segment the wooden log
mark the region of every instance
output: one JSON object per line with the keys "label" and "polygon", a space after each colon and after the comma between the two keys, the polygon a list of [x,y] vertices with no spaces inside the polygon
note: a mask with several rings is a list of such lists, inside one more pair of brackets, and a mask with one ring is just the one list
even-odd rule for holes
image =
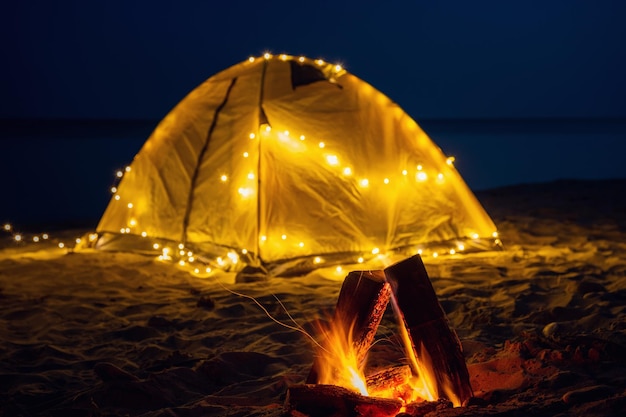
{"label": "wooden log", "polygon": [[460,342],[455,332],[450,326],[444,311],[438,300],[420,256],[416,255],[386,268],[383,272],[391,286],[395,312],[401,325],[407,330],[405,340],[408,355],[413,354],[425,366],[418,366],[412,361],[413,371],[418,375],[430,372],[430,379],[436,381],[436,398],[448,398],[456,407],[465,404],[473,395],[469,379],[469,375],[463,355]]}
{"label": "wooden log", "polygon": [[[331,324],[334,327],[339,326],[351,337],[351,341],[356,352],[358,364],[362,364],[373,341],[378,327],[390,299],[391,291],[389,284],[385,281],[385,277],[382,271],[352,271],[347,276],[342,285]],[[320,382],[318,372],[319,365],[316,358],[306,381],[307,384],[314,384]]]}
{"label": "wooden log", "polygon": [[345,417],[368,416],[395,416],[400,410],[403,403],[399,400],[364,396],[344,388],[333,385],[317,384],[306,384],[289,387],[287,393],[284,405],[284,415],[297,415],[301,413],[313,417],[340,416]]}
{"label": "wooden log", "polygon": [[403,365],[384,369],[366,377],[366,384],[369,395],[374,397],[393,398],[402,399],[405,401],[412,399],[412,388],[409,383],[412,376],[411,368],[407,365]]}
{"label": "wooden log", "polygon": [[411,371],[410,367],[406,365],[402,365],[381,370],[366,377],[366,385],[371,396],[376,396],[373,392],[400,385],[406,383],[411,376]]}

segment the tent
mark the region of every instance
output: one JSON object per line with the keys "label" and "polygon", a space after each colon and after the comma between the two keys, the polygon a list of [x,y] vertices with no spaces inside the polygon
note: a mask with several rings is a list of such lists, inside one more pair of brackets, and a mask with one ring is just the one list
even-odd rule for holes
{"label": "tent", "polygon": [[249,59],[214,75],[190,92],[159,124],[128,167],[98,225],[93,245],[101,249],[159,252],[165,258],[183,256],[224,267],[243,264],[312,266],[334,262],[358,261],[381,254],[436,254],[494,248],[499,244],[495,225],[453,166],[453,158],[447,158],[416,123],[400,107],[376,89],[339,66],[303,57],[267,55]]}

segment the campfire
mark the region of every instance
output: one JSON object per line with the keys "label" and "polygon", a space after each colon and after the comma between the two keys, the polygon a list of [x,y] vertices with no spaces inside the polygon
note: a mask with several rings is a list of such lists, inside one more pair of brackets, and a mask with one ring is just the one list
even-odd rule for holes
{"label": "campfire", "polygon": [[[340,292],[333,318],[321,331],[322,337],[317,347],[315,360],[305,384],[290,387],[285,404],[287,415],[306,415],[393,416],[399,413],[418,416],[443,407],[462,406],[473,396],[468,373],[458,337],[451,327],[438,300],[421,259],[416,255],[382,270],[350,272],[345,279]],[[407,363],[370,371],[367,367],[367,356],[389,302],[398,322],[399,335],[402,340]]]}

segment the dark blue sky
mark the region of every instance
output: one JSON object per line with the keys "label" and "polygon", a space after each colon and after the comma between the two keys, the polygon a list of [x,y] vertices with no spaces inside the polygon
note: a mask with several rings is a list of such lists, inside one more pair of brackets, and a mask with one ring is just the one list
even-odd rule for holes
{"label": "dark blue sky", "polygon": [[415,118],[520,117],[626,117],[626,2],[618,0],[466,1],[240,1],[162,1],[158,0],[64,1],[31,0],[4,4],[0,19],[3,55],[0,117],[123,118],[159,119],[188,91],[219,70],[267,50],[316,57],[343,63],[349,70],[391,97]]}
{"label": "dark blue sky", "polygon": [[[209,76],[251,56],[268,52],[308,56],[338,62],[397,102],[424,127],[445,152],[457,156],[457,166],[472,189],[480,189],[523,182],[570,178],[626,177],[622,155],[626,150],[626,0],[465,1],[244,1],[164,1],[160,0],[60,1],[29,0],[4,4],[0,12],[0,119],[161,119],[182,97]],[[87,130],[67,141],[57,134],[33,139],[14,130],[0,133],[4,161],[0,169],[11,204],[2,204],[0,222],[37,209],[35,199],[46,201],[46,211],[58,217],[95,217],[104,210],[115,169],[129,162],[150,131],[142,131],[140,137],[107,140],[100,134],[94,139]],[[576,121],[561,130],[553,124],[545,132],[540,125],[513,124],[504,129],[466,124],[448,125],[437,119],[501,119],[556,118]],[[579,121],[589,119],[614,119],[609,128],[601,123],[584,124]],[[68,175],[53,168],[73,166],[79,175]],[[52,198],[57,183],[62,183],[64,191]]]}

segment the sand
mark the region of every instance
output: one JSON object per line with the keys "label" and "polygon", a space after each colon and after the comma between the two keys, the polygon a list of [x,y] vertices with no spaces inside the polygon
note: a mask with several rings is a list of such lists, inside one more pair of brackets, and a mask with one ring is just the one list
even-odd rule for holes
{"label": "sand", "polygon": [[[58,232],[42,243],[15,243],[7,233],[2,236],[0,257],[0,416],[96,416],[119,415],[168,416],[280,416],[288,386],[304,382],[314,357],[311,341],[302,333],[277,324],[249,298],[233,294],[230,290],[255,298],[275,319],[293,325],[285,309],[302,328],[314,332],[316,322],[332,314],[342,280],[327,271],[315,271],[305,276],[236,284],[233,273],[219,273],[206,278],[198,278],[174,266],[143,255],[88,251],[72,253],[56,247],[56,241],[82,234],[82,230]],[[626,180],[606,181],[567,181],[502,188],[476,194],[499,227],[505,251],[423,259],[439,298],[461,340],[476,398],[470,406],[439,411],[439,416],[617,416],[626,408]],[[380,363],[401,360],[394,352],[394,320],[388,313],[380,327],[379,342],[372,348],[371,361]]]}

